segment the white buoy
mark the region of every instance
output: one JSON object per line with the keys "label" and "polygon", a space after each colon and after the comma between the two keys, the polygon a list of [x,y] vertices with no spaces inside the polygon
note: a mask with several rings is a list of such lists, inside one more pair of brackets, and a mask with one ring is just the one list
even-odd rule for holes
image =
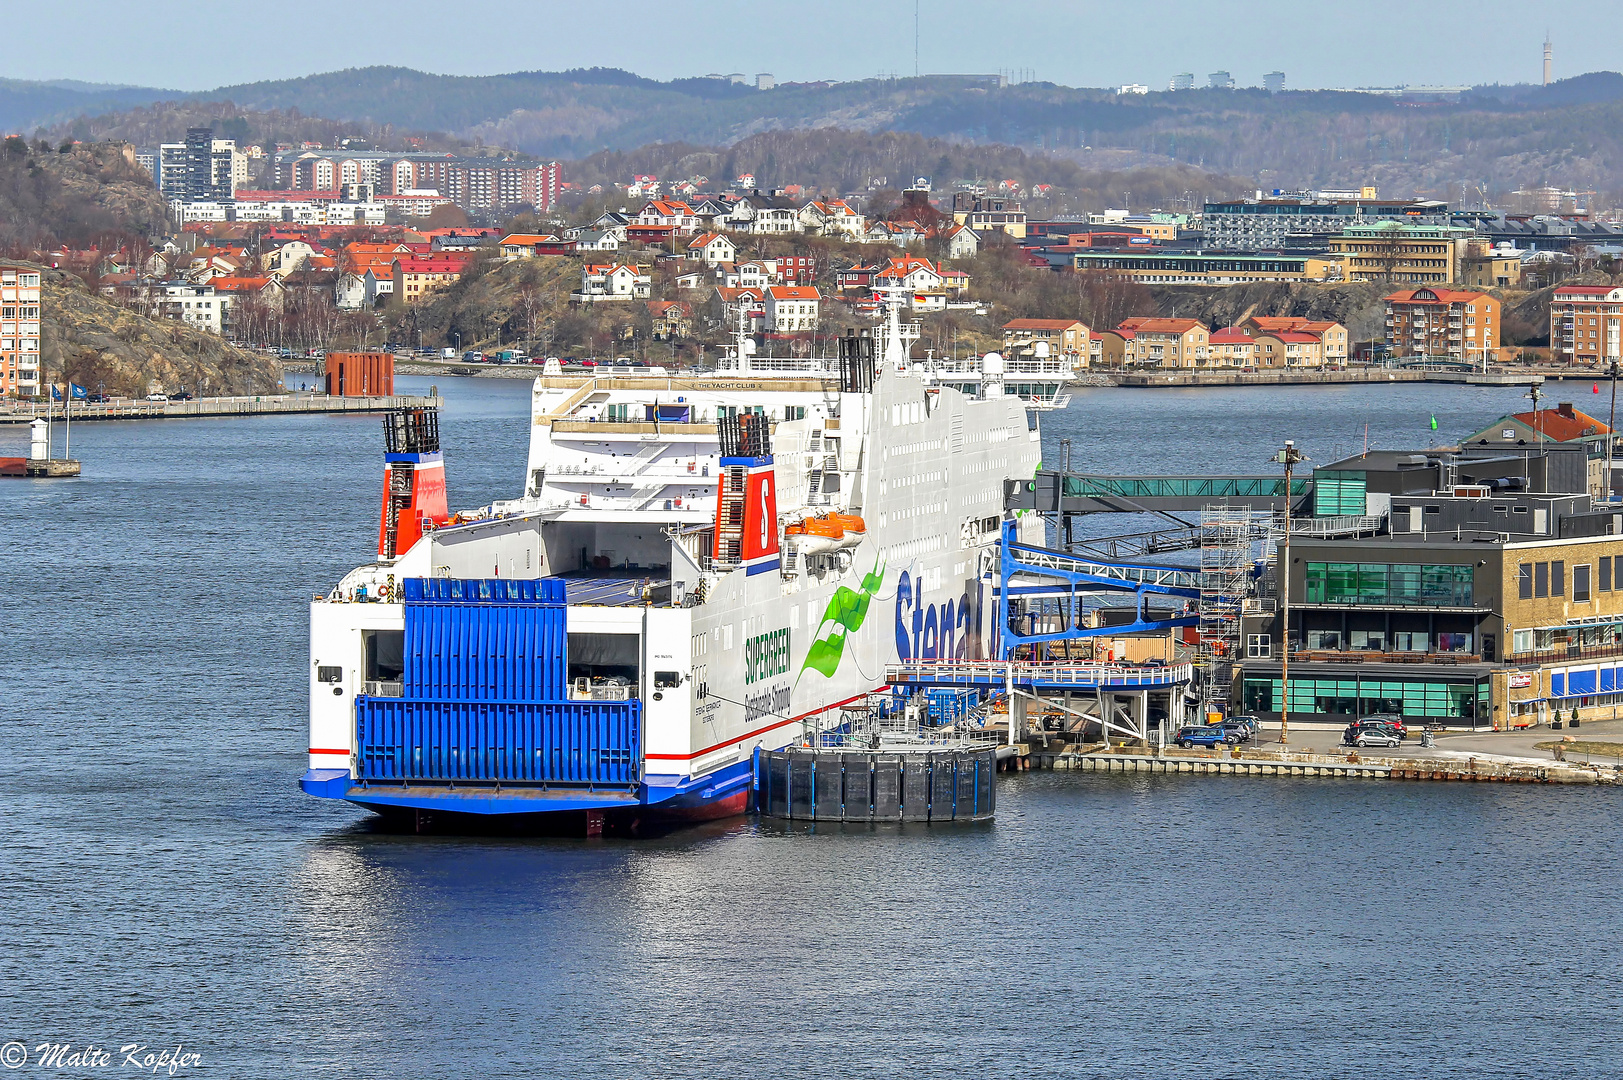
{"label": "white buoy", "polygon": [[50,459],[50,451],[47,421],[41,419],[36,419],[31,422],[30,429],[31,435],[30,460],[37,461],[45,461]]}

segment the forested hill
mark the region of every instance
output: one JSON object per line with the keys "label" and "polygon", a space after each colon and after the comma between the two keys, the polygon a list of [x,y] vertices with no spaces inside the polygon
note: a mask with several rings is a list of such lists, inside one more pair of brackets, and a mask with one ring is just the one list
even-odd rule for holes
{"label": "forested hill", "polygon": [[1377,185],[1386,194],[1476,198],[1544,184],[1599,192],[1613,206],[1623,159],[1623,75],[1596,72],[1543,87],[1480,87],[1455,102],[1406,101],[1376,94],[1324,91],[1199,90],[1132,95],[1035,83],[998,88],[987,80],[946,76],[839,83],[786,84],[766,91],[706,78],[657,82],[611,68],[469,77],[435,75],[398,67],[374,67],[222,88],[189,97],[194,102],[232,102],[237,109],[291,114],[418,131],[443,131],[457,137],[568,160],[665,142],[726,146],[763,131],[833,127],[869,132],[899,131],[969,143],[1002,143],[1064,155],[1094,169],[1183,164],[1209,172],[1244,177],[1260,188]]}

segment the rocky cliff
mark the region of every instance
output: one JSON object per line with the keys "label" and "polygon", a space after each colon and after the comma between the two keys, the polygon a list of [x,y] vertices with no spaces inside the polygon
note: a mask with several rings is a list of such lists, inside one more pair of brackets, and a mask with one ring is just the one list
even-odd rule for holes
{"label": "rocky cliff", "polygon": [[114,301],[89,291],[80,280],[63,272],[46,270],[43,279],[41,346],[42,365],[47,381],[69,380],[97,392],[136,397],[155,391],[174,392],[184,389],[203,395],[236,395],[275,392],[281,388],[281,365],[274,357],[232,347],[216,335],[168,320],[147,318]]}

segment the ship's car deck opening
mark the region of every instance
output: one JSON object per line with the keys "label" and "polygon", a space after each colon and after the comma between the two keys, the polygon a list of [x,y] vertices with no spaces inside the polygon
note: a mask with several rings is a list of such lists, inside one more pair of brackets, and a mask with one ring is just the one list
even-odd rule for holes
{"label": "ship's car deck opening", "polygon": [[640,635],[633,633],[569,633],[567,677],[571,699],[624,700],[638,697],[640,681]]}
{"label": "ship's car deck opening", "polygon": [[399,682],[404,676],[404,630],[367,630],[362,632],[364,647],[366,682]]}

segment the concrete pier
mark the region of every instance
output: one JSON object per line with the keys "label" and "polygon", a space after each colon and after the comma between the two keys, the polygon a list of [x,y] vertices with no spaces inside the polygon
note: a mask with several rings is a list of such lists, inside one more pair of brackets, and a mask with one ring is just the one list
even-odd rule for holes
{"label": "concrete pier", "polygon": [[[438,407],[440,398],[412,395],[350,397],[304,394],[206,397],[183,401],[173,400],[155,401],[122,399],[106,403],[75,402],[72,407],[71,421],[236,417],[275,414],[371,413],[411,407]],[[12,406],[0,408],[0,424],[25,424],[46,415],[46,406]],[[59,403],[53,407],[52,416],[59,421],[63,418]]]}
{"label": "concrete pier", "polygon": [[1263,777],[1317,777],[1321,778],[1559,784],[1620,783],[1616,770],[1568,763],[1532,764],[1482,758],[1464,760],[1375,757],[1360,755],[1337,756],[1252,750],[1240,754],[1168,750],[1160,752],[1066,745],[1057,749],[1020,745],[1006,766],[1011,771],[1033,768],[1118,773],[1163,773]]}

